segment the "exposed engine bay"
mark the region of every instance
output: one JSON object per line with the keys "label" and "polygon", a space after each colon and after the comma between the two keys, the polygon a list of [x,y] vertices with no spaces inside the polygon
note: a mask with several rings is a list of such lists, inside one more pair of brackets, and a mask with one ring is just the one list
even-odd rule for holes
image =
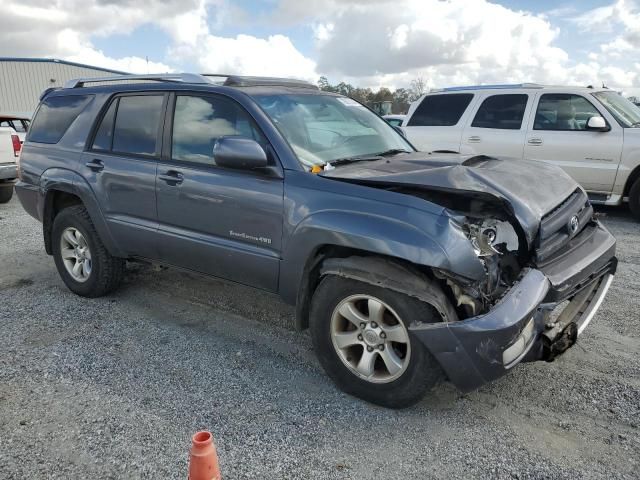
{"label": "exposed engine bay", "polygon": [[519,257],[520,252],[518,235],[512,225],[506,221],[495,219],[482,219],[465,217],[465,222],[462,227],[470,241],[479,260],[483,264],[486,274],[483,281],[471,281],[440,270],[435,270],[436,277],[445,283],[450,290],[460,318],[462,319],[478,315],[487,311],[513,284],[517,279],[522,269]]}

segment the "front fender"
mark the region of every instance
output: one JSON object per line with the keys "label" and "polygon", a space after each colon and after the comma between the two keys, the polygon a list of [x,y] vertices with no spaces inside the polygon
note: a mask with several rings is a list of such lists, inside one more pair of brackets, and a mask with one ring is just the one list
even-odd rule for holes
{"label": "front fender", "polygon": [[43,232],[47,254],[52,254],[51,240],[53,199],[55,192],[64,192],[74,195],[80,199],[87,210],[96,229],[103,243],[111,255],[123,257],[124,253],[119,249],[110,232],[96,198],[91,188],[84,178],[74,171],[61,168],[50,168],[42,173],[40,177],[39,189],[40,191],[38,207],[38,213],[43,223]]}
{"label": "front fender", "polygon": [[467,239],[455,226],[447,215],[429,215],[428,229],[419,228],[406,222],[387,217],[351,211],[328,210],[309,215],[300,222],[289,236],[283,250],[279,291],[284,300],[292,304],[296,302],[297,293],[304,279],[305,267],[318,250],[326,246],[344,247],[379,255],[400,259],[413,264],[451,271],[472,278],[485,274],[482,266],[473,252]]}

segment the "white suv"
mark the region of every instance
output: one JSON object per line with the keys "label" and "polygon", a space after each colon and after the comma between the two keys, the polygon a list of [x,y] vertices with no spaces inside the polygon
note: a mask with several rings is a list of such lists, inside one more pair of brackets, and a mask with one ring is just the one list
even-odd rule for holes
{"label": "white suv", "polygon": [[402,127],[408,138],[420,151],[453,151],[465,154],[485,154],[544,161],[560,166],[584,187],[593,203],[616,205],[628,200],[633,215],[640,220],[640,109],[616,92],[605,88],[577,87],[554,87],[531,84],[445,88],[441,90],[433,90],[412,104]]}
{"label": "white suv", "polygon": [[29,126],[29,119],[23,117],[7,116],[0,115],[0,204],[8,202],[12,198],[13,192],[13,186],[17,176],[17,167],[16,160],[18,159],[25,136]]}

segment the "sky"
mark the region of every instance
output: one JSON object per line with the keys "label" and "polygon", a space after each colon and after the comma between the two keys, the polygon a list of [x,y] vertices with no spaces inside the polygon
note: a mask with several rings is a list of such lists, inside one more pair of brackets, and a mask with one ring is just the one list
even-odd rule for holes
{"label": "sky", "polygon": [[547,84],[606,85],[632,95],[640,95],[640,4],[635,0],[598,1],[594,0],[517,0],[498,2],[480,0],[51,0],[3,0],[0,21],[0,56],[57,58],[135,73],[178,71],[294,77],[315,81],[324,74],[332,84],[344,81],[363,87],[405,87],[420,76],[430,88],[473,84],[533,82]]}

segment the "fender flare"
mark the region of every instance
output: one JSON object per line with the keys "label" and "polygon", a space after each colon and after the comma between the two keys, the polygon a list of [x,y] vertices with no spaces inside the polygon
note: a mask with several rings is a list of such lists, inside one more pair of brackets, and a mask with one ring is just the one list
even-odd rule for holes
{"label": "fender flare", "polygon": [[85,207],[103,243],[110,254],[117,257],[125,257],[124,253],[119,249],[111,234],[97,200],[91,188],[84,178],[74,171],[61,168],[51,168],[42,173],[39,186],[41,194],[42,204],[38,208],[42,219],[45,248],[48,254],[52,254],[51,234],[53,219],[51,214],[53,193],[57,191],[68,193],[78,197]]}

